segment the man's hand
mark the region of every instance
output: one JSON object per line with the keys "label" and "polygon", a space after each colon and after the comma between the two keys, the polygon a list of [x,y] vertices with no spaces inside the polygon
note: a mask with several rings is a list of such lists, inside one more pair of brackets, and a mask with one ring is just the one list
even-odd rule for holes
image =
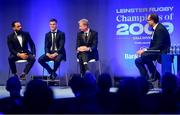
{"label": "man's hand", "polygon": [[57,53],[53,53],[52,55],[51,53],[52,58],[55,59],[56,58],[58,54]]}
{"label": "man's hand", "polygon": [[30,56],[26,53],[18,53],[18,55],[17,56],[22,59],[25,60]]}
{"label": "man's hand", "polygon": [[143,50],[139,50],[136,52],[138,55],[142,55],[145,51]]}
{"label": "man's hand", "polygon": [[81,46],[77,48],[78,53],[79,52],[83,52],[88,51],[91,49],[89,47],[85,46]]}
{"label": "man's hand", "polygon": [[56,53],[52,53],[54,54],[47,54],[48,58],[49,58],[54,60],[57,56],[59,54]]}

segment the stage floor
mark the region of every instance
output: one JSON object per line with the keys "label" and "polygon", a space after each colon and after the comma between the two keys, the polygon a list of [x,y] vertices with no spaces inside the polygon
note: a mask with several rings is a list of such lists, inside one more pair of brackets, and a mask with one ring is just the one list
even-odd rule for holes
{"label": "stage floor", "polygon": [[[54,94],[54,98],[57,98],[55,99],[60,98],[65,98],[74,97],[74,95],[70,87],[65,87],[55,86],[51,86],[51,90],[52,89]],[[0,86],[0,98],[3,98],[9,96],[9,92],[6,90],[5,86]],[[22,86],[21,93],[22,97],[23,95],[25,90],[25,86]]]}
{"label": "stage floor", "polygon": [[[50,87],[53,91],[55,100],[56,99],[61,98],[65,98],[74,97],[74,95],[70,87],[64,86],[50,86]],[[10,96],[9,95],[9,93],[6,89],[5,86],[0,86],[0,99],[6,97]],[[148,94],[153,93],[157,93],[161,91],[162,90],[158,88],[154,88],[154,89],[149,90]],[[116,87],[112,87],[111,89],[110,87],[110,92],[116,92],[118,89]],[[21,93],[22,97],[23,95],[25,90],[25,86],[22,86]]]}

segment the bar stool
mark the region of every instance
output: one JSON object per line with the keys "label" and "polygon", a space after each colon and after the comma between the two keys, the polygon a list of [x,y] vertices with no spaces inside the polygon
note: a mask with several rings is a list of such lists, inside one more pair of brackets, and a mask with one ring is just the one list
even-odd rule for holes
{"label": "bar stool", "polygon": [[[94,63],[98,63],[98,72],[100,76],[102,72],[101,69],[101,65],[100,60],[92,59],[91,58],[88,62],[88,64]],[[77,61],[79,64],[79,59],[77,57]],[[78,70],[78,63],[77,65],[77,72]]]}
{"label": "bar stool", "polygon": [[[19,60],[15,61],[15,64],[24,64],[28,62],[27,60]],[[26,80],[20,80],[22,86],[26,86],[28,82],[27,78]],[[9,71],[8,78],[12,77],[10,76],[11,74],[11,69],[9,67]],[[29,72],[29,76],[32,76],[32,74],[33,73]]]}
{"label": "bar stool", "polygon": [[[15,61],[16,64],[27,63],[29,61],[25,60],[19,60]],[[10,67],[9,69],[8,78],[10,78],[11,72]]]}

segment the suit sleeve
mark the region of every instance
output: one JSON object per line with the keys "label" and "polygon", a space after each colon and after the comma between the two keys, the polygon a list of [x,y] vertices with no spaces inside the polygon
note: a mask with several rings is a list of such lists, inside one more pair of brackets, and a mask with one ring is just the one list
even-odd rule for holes
{"label": "suit sleeve", "polygon": [[58,53],[62,53],[64,49],[65,39],[65,34],[66,33],[62,32],[60,38],[61,36],[59,43]]}
{"label": "suit sleeve", "polygon": [[79,46],[80,48],[80,35],[81,34],[77,33],[77,37],[76,44],[76,51]]}
{"label": "suit sleeve", "polygon": [[48,34],[46,34],[45,37],[45,54],[49,53],[50,51],[48,43],[49,44],[48,38]]}
{"label": "suit sleeve", "polygon": [[18,52],[15,50],[13,46],[13,42],[10,35],[7,37],[7,42],[10,53],[16,56]]}
{"label": "suit sleeve", "polygon": [[29,42],[30,48],[33,55],[36,55],[36,50],[35,45],[29,33],[27,35],[29,39],[28,38]]}
{"label": "suit sleeve", "polygon": [[98,33],[96,31],[93,39],[93,42],[91,48],[91,50],[96,50],[97,49],[98,41]]}

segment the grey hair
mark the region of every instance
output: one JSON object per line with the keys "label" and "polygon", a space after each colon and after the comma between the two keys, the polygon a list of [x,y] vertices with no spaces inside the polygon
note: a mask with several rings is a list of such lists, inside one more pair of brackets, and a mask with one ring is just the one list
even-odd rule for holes
{"label": "grey hair", "polygon": [[80,23],[84,23],[83,24],[88,26],[89,24],[87,19],[82,19],[78,21],[79,25]]}

